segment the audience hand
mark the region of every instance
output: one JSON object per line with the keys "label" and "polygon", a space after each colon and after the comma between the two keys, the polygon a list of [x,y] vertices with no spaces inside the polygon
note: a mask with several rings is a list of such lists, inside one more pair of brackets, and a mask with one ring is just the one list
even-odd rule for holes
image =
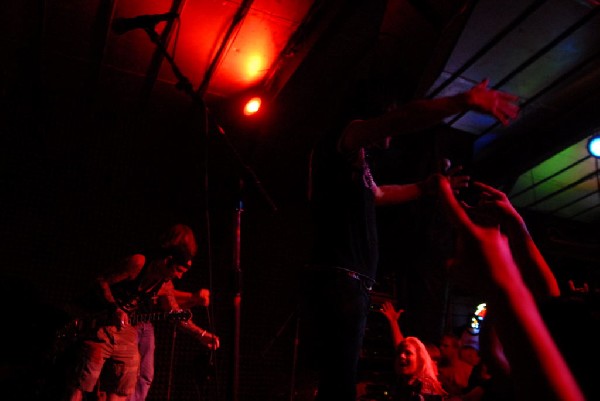
{"label": "audience hand", "polygon": [[[546,326],[538,308],[530,288],[526,285],[520,272],[518,264],[513,256],[507,237],[500,231],[499,225],[482,224],[469,216],[461,203],[455,197],[448,179],[439,179],[440,193],[443,206],[447,210],[449,219],[454,223],[461,243],[463,262],[459,268],[470,280],[472,289],[482,290],[490,305],[490,318],[493,314],[493,324],[510,366],[511,378],[514,382],[520,398],[525,399],[565,400],[581,401],[585,399],[574,377]],[[490,201],[501,210],[512,214],[506,197],[498,191],[492,191],[483,187],[491,197]]]}
{"label": "audience hand", "polygon": [[391,322],[396,321],[401,317],[401,314],[405,311],[402,309],[396,310],[390,301],[385,301],[382,305],[380,312]]}
{"label": "audience hand", "polygon": [[471,284],[474,289],[478,288],[484,292],[494,288],[498,285],[509,285],[511,280],[520,279],[520,274],[513,259],[507,238],[500,230],[499,225],[489,220],[473,218],[467,211],[477,210],[458,201],[448,177],[440,177],[438,181],[440,189],[440,196],[448,213],[448,217],[454,224],[457,229],[458,241],[457,257],[460,261],[460,272],[454,272],[459,274],[461,279]]}
{"label": "audience hand", "polygon": [[447,178],[454,193],[457,194],[460,189],[466,188],[469,186],[470,176],[465,174],[461,174],[462,166],[456,166],[449,169],[445,174],[435,173],[431,175],[421,184],[423,192],[428,195],[436,195],[439,189],[439,180],[445,177]]}
{"label": "audience hand", "polygon": [[497,222],[502,225],[506,224],[515,223],[520,225],[524,224],[523,219],[511,203],[506,194],[499,190],[480,182],[472,182],[471,186],[480,192],[480,197],[479,202],[476,206],[476,213],[484,213],[497,218]]}

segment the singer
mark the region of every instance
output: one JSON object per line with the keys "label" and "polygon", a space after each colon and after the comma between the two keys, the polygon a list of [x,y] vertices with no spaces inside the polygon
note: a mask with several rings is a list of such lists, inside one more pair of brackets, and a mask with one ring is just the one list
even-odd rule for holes
{"label": "singer", "polygon": [[[313,214],[314,228],[312,254],[307,264],[303,283],[300,287],[305,293],[305,326],[307,338],[300,341],[311,345],[310,352],[317,360],[308,364],[319,368],[318,401],[355,401],[358,363],[369,309],[370,290],[376,279],[379,254],[375,210],[377,205],[393,205],[417,200],[434,193],[435,173],[421,182],[377,185],[371,172],[369,153],[375,147],[387,147],[392,136],[415,135],[450,116],[471,110],[491,115],[506,124],[518,115],[517,96],[489,89],[487,80],[482,82],[464,93],[449,97],[418,100],[401,105],[391,92],[389,98],[384,91],[391,86],[392,77],[377,73],[373,66],[357,86],[357,93],[344,99],[348,104],[336,118],[338,122],[331,125],[335,130],[325,134],[313,150],[311,156],[309,197]],[[451,176],[452,188],[456,190],[468,185],[469,177],[462,175]],[[373,57],[374,67],[381,61]]]}

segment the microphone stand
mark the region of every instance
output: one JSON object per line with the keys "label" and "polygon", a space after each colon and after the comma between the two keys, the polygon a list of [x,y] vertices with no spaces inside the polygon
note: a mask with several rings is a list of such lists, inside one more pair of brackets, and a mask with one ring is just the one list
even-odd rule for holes
{"label": "microphone stand", "polygon": [[[153,43],[155,43],[170,65],[172,70],[178,81],[175,88],[182,90],[201,106],[203,112],[212,117],[202,98],[194,89],[188,78],[179,70],[173,58],[168,52],[166,48],[163,44],[159,36],[153,28],[144,28]],[[220,125],[215,123],[221,135],[232,153],[240,166],[247,176],[251,178],[255,186],[273,212],[277,212],[277,207],[250,166],[246,164],[235,147],[231,142],[225,132]]]}
{"label": "microphone stand", "polygon": [[289,388],[289,400],[294,401],[296,393],[295,391],[296,387],[296,375],[298,360],[298,353],[300,341],[299,337],[300,329],[300,318],[297,311],[295,309],[286,319],[275,335],[263,350],[261,355],[264,358],[277,339],[281,336],[286,328],[294,317],[295,322],[293,345],[292,360]]}
{"label": "microphone stand", "polygon": [[171,347],[171,352],[169,366],[169,370],[167,390],[167,395],[166,400],[171,401],[172,384],[173,380],[174,363],[175,345],[177,329],[177,325],[173,322],[172,342]]}
{"label": "microphone stand", "polygon": [[234,217],[234,251],[233,264],[235,289],[234,300],[234,337],[233,374],[232,401],[238,401],[239,377],[240,343],[241,312],[242,290],[242,271],[240,267],[241,241],[241,217],[244,210],[242,197],[243,189],[243,180],[240,180],[240,196],[238,205]]}
{"label": "microphone stand", "polygon": [[[233,303],[234,307],[234,341],[232,401],[239,401],[239,367],[240,345],[241,308],[242,296],[241,298],[242,271],[240,267],[241,223],[241,215],[243,211],[243,204],[240,198],[238,207],[236,209],[234,233],[234,270],[236,285]],[[182,90],[191,97],[194,102],[201,106],[206,122],[206,117],[210,115],[203,99],[194,89],[189,79],[180,71],[173,58],[169,53],[154,28],[146,27],[144,29],[152,42],[156,45],[170,65],[172,70],[178,81],[175,88]],[[277,207],[262,185],[256,174],[244,161],[219,124],[215,123],[222,137],[237,161],[243,172],[252,179],[255,187],[269,206],[273,212],[277,212]],[[240,186],[243,187],[243,180],[240,180]],[[206,126],[206,134],[208,134],[208,127]],[[171,383],[171,377],[169,380],[169,388]],[[174,354],[174,346],[171,353]],[[175,333],[172,338],[175,340]]]}

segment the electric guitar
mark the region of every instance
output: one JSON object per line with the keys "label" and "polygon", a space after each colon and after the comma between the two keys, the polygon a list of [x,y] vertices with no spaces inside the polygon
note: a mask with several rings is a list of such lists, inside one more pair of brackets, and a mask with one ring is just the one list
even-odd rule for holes
{"label": "electric guitar", "polygon": [[[106,312],[89,316],[73,319],[56,332],[56,340],[67,342],[74,341],[94,332],[103,326],[116,325],[113,315]],[[160,312],[140,313],[132,312],[128,314],[129,324],[134,325],[140,322],[169,321],[187,321],[191,319],[193,313],[188,309],[183,310],[173,310],[166,312]]]}

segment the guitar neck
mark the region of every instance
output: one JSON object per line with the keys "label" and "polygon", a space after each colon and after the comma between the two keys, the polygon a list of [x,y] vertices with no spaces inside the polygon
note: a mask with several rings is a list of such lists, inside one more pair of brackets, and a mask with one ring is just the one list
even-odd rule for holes
{"label": "guitar neck", "polygon": [[[73,319],[62,328],[58,329],[55,335],[58,341],[73,341],[76,339],[91,335],[101,327],[106,326],[115,325],[115,322],[109,318],[106,312],[99,315]],[[141,322],[152,322],[161,320],[176,321],[187,321],[191,319],[193,314],[189,309],[165,312],[139,313],[132,312],[128,314],[130,324],[134,325]]]}
{"label": "guitar neck", "polygon": [[174,311],[166,312],[137,313],[131,313],[129,316],[129,320],[130,324],[134,324],[142,322],[150,322],[166,320],[179,320],[184,321],[188,320],[191,315],[190,311],[184,310],[185,311],[172,312]]}

